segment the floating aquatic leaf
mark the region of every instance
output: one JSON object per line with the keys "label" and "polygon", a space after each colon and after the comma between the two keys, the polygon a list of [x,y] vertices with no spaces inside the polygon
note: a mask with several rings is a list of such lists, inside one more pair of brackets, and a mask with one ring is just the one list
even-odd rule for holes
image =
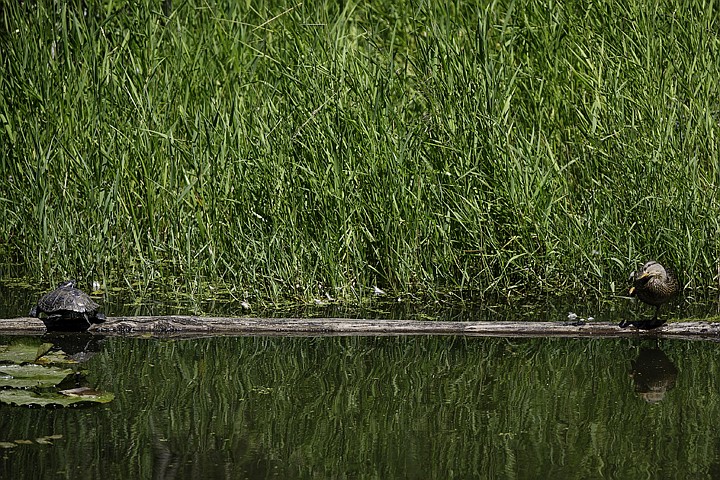
{"label": "floating aquatic leaf", "polygon": [[52,346],[52,344],[33,342],[30,340],[24,339],[24,340],[16,342],[10,344],[0,345],[0,363],[12,363],[19,364],[29,362],[33,362],[39,357],[46,353]]}
{"label": "floating aquatic leaf", "polygon": [[105,392],[98,392],[98,395],[93,396],[71,397],[57,393],[46,393],[40,394],[27,390],[8,389],[6,390],[0,390],[0,402],[20,406],[68,406],[81,403],[108,403],[114,399],[114,394]]}
{"label": "floating aquatic leaf", "polygon": [[39,358],[34,362],[40,365],[71,365],[79,363],[68,356],[64,351],[60,350],[49,352]]}
{"label": "floating aquatic leaf", "polygon": [[22,388],[41,387],[50,387],[58,384],[69,375],[73,373],[73,370],[54,367],[47,367],[29,364],[31,365],[0,365],[0,387]]}
{"label": "floating aquatic leaf", "polygon": [[36,355],[36,359],[41,357],[46,354],[53,348],[54,344],[52,343],[46,343],[48,342],[41,344],[37,349]]}

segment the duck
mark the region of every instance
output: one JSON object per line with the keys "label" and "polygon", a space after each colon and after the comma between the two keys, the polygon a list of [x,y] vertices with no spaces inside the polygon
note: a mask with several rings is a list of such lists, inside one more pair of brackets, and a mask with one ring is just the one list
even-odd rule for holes
{"label": "duck", "polygon": [[641,329],[653,329],[664,325],[666,321],[658,319],[660,307],[676,296],[680,290],[680,285],[674,270],[665,267],[655,260],[647,261],[639,270],[631,273],[630,278],[632,285],[629,291],[629,296],[635,296],[643,302],[656,308],[654,315],[650,320],[630,321],[624,319],[619,325],[620,329],[632,325]]}

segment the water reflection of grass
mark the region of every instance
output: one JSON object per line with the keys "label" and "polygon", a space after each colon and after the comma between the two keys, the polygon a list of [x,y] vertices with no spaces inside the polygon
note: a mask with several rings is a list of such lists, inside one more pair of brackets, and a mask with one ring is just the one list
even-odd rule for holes
{"label": "water reflection of grass", "polygon": [[[266,338],[256,337],[188,341],[112,340],[93,362],[93,381],[117,394],[114,403],[83,417],[67,411],[48,418],[47,412],[36,412],[33,424],[22,421],[27,412],[0,421],[3,430],[24,439],[37,424],[45,429],[37,435],[62,434],[68,440],[45,457],[49,467],[65,456],[88,466],[94,476],[107,476],[109,471],[128,478],[148,477],[168,458],[185,477],[224,478],[224,471],[237,476],[295,478],[363,477],[382,478],[545,478],[547,473],[570,478],[633,478],[640,472],[662,471],[670,477],[682,477],[688,470],[701,476],[713,471],[719,438],[715,425],[720,403],[714,380],[718,375],[713,343],[665,341],[659,345],[678,370],[677,384],[658,404],[648,404],[635,392],[629,369],[643,347],[654,348],[656,341],[603,340],[422,337],[344,338]],[[12,465],[23,465],[16,456]],[[12,455],[27,455],[20,449]]]}
{"label": "water reflection of grass", "polygon": [[717,270],[720,206],[716,192],[719,167],[716,152],[720,51],[712,27],[718,19],[711,9],[613,2],[578,8],[564,4],[496,2],[489,5],[385,1],[339,7],[334,3],[231,2],[227,5],[176,1],[170,18],[164,17],[155,2],[138,2],[108,9],[91,1],[86,9],[56,2],[13,2],[3,7],[0,113],[0,256],[29,269],[36,280],[54,280],[78,273],[135,291],[159,282],[210,295],[210,286],[232,285],[236,296],[268,299],[357,298],[367,295],[375,284],[392,293],[407,291],[433,296],[438,291],[577,293],[614,291],[641,259],[660,256],[684,271],[692,287],[708,287]]}

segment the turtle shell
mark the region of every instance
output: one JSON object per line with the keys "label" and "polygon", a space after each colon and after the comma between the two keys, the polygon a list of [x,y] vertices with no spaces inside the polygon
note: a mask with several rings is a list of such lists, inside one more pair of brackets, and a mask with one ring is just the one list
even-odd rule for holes
{"label": "turtle shell", "polygon": [[43,312],[47,314],[49,318],[56,319],[84,319],[88,321],[101,322],[105,319],[104,314],[98,313],[99,305],[95,302],[84,292],[76,288],[76,280],[72,280],[62,283],[54,290],[41,297],[36,306],[30,312],[31,316],[38,317]]}

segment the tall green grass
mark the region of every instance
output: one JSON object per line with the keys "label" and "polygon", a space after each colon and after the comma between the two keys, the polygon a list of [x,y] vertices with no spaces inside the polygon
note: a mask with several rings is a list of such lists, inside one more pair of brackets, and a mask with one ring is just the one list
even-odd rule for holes
{"label": "tall green grass", "polygon": [[675,265],[689,287],[705,293],[717,284],[720,232],[718,126],[720,103],[720,20],[716,4],[697,2],[540,2],[534,1],[458,2],[220,2],[174,2],[165,16],[159,2],[10,2],[0,7],[0,205],[0,252],[7,263],[25,268],[32,279],[45,282],[70,275],[134,287],[167,284],[188,288],[229,286],[239,294],[268,299],[309,299],[326,293],[346,301],[364,297],[375,284],[389,291],[437,295],[449,292],[515,296],[553,292],[599,295],[623,290],[628,271],[650,257]]}

